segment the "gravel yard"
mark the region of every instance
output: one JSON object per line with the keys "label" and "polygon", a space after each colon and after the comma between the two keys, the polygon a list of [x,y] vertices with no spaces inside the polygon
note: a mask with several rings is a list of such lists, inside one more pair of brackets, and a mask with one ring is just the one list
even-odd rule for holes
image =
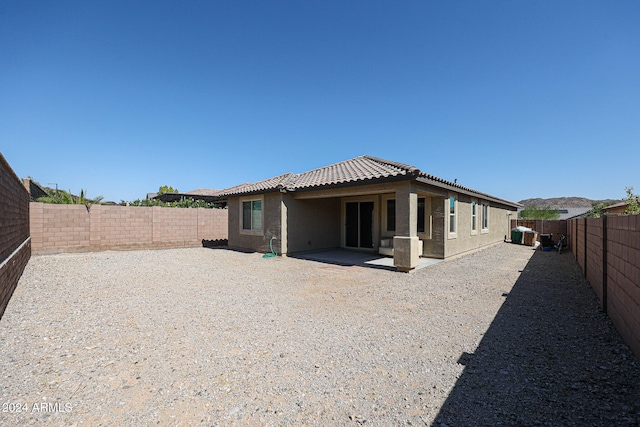
{"label": "gravel yard", "polygon": [[0,323],[1,425],[382,425],[472,426],[515,425],[585,426],[640,425],[640,367],[605,315],[599,312],[597,299],[569,254],[535,251],[523,246],[501,244],[408,274],[361,267],[347,267],[289,258],[263,259],[261,255],[207,248],[33,256]]}

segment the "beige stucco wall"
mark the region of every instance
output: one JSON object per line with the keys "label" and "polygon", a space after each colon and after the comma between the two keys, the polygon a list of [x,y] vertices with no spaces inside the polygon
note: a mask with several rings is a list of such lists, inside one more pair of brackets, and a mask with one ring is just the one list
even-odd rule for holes
{"label": "beige stucco wall", "polygon": [[[344,206],[347,201],[374,201],[375,214],[374,225],[374,251],[377,251],[381,238],[400,236],[413,238],[418,237],[423,249],[423,257],[444,258],[470,251],[501,241],[509,234],[509,211],[515,215],[515,210],[479,199],[444,190],[427,184],[404,181],[400,182],[296,193],[274,193],[242,198],[231,198],[228,205],[229,215],[229,246],[233,248],[269,252],[269,238],[276,237],[273,248],[279,253],[291,254],[299,252],[344,246]],[[240,231],[241,216],[240,208],[242,200],[263,198],[263,232],[258,234],[247,234]],[[386,231],[385,212],[386,198],[396,198],[396,230],[393,234]],[[417,216],[416,200],[424,196],[426,200],[425,220],[428,230],[424,233],[418,233],[415,224]],[[449,234],[449,194],[457,198],[456,216],[456,235]],[[489,203],[489,228],[482,231],[482,202]],[[471,231],[471,200],[477,201],[477,232]]]}
{"label": "beige stucco wall", "polygon": [[[466,252],[499,242],[504,241],[504,236],[509,234],[509,221],[508,212],[515,216],[515,211],[499,205],[476,198],[472,198],[468,196],[452,193],[457,199],[457,209],[456,213],[457,219],[456,232],[454,236],[449,233],[448,215],[449,213],[449,199],[445,198],[443,202],[445,231],[444,236],[445,254],[445,258]],[[488,229],[482,230],[482,203],[489,203],[489,223]],[[477,205],[477,230],[472,233],[472,201],[476,201]]]}
{"label": "beige stucco wall", "polygon": [[422,237],[423,241],[423,257],[437,258],[441,259],[445,257],[445,243],[444,245],[446,221],[445,220],[445,203],[443,197],[437,196],[431,196],[430,200],[431,226],[431,238],[429,239]]}
{"label": "beige stucco wall", "polygon": [[296,200],[290,195],[285,194],[281,197],[286,211],[286,226],[283,233],[287,238],[287,253],[291,254],[297,252],[340,247],[341,243],[341,230],[340,226],[341,210],[340,198]]}
{"label": "beige stucco wall", "polygon": [[[228,244],[230,248],[263,252],[270,252],[269,242],[274,236],[273,247],[278,254],[282,253],[281,218],[281,193],[268,193],[263,195],[243,197],[236,197],[228,199],[228,209],[229,213],[228,218]],[[241,230],[241,201],[262,199],[263,219],[263,228],[261,232],[257,234],[252,234]]]}

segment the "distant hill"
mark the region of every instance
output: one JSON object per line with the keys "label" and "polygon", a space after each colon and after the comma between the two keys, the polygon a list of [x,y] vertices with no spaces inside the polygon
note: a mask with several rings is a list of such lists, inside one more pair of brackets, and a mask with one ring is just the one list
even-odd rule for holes
{"label": "distant hill", "polygon": [[603,202],[606,204],[611,204],[620,202],[620,200],[611,199],[601,200],[593,200],[581,197],[560,197],[558,198],[549,198],[545,199],[541,198],[533,198],[522,200],[519,203],[525,206],[545,207],[558,208],[581,208],[579,207],[591,208],[594,202]]}

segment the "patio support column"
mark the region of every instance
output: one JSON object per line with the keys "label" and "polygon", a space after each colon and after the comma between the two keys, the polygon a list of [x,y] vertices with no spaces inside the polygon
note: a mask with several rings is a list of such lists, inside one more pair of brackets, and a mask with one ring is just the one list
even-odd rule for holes
{"label": "patio support column", "polygon": [[415,268],[419,262],[419,246],[420,242],[417,233],[417,193],[413,182],[405,182],[400,184],[396,191],[396,234],[393,241],[394,251],[394,264],[398,270],[407,272]]}

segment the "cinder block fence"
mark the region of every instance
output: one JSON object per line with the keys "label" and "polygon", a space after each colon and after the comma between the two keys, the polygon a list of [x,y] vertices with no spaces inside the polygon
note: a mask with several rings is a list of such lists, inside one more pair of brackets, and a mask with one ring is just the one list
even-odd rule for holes
{"label": "cinder block fence", "polygon": [[0,319],[3,314],[28,261],[31,255],[31,244],[29,234],[29,195],[19,179],[0,153]]}
{"label": "cinder block fence", "polygon": [[516,225],[530,228],[538,232],[537,240],[540,241],[540,234],[549,234],[553,235],[553,240],[557,242],[559,239],[561,234],[567,234],[567,220],[515,220],[515,219],[511,221],[511,228],[517,227]]}
{"label": "cinder block fence", "polygon": [[567,223],[571,251],[584,272],[600,301],[602,310],[606,312],[625,341],[640,361],[640,214],[571,220]]}
{"label": "cinder block fence", "polygon": [[61,205],[32,202],[30,206],[30,217],[33,254],[48,254],[64,252],[80,252],[110,250],[154,249],[192,247],[202,246],[204,240],[218,241],[227,239],[228,210],[223,209],[143,207],[135,207],[96,205]]}

